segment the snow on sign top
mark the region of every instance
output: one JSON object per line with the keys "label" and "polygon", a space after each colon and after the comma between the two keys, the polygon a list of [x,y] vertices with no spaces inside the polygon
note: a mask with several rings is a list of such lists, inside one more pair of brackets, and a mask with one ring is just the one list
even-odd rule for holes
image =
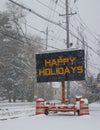
{"label": "snow on sign top", "polygon": [[59,81],[57,82],[62,81],[70,81],[83,80],[85,79],[84,62],[84,50],[70,50],[72,51],[62,50],[64,51],[60,51],[52,52],[48,53],[36,54],[36,62],[37,78],[37,82],[44,82]]}

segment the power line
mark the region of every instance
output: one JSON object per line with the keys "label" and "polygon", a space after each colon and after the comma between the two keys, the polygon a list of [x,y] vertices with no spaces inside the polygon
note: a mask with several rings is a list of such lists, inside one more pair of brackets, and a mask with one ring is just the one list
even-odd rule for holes
{"label": "power line", "polygon": [[[79,31],[73,24],[69,24],[77,31]],[[93,43],[95,41],[93,41],[89,38],[87,39]]]}
{"label": "power line", "polygon": [[38,2],[42,5],[55,12],[58,14],[60,13],[49,6],[38,0],[36,1]]}
{"label": "power line", "polygon": [[80,15],[78,15],[81,21],[83,21],[83,24],[81,23],[83,26],[87,31],[89,33],[96,39],[97,42],[98,40],[96,36],[95,36],[89,28],[84,22],[81,18]]}
{"label": "power line", "polygon": [[64,29],[60,24],[54,21],[50,20],[43,16],[39,14],[31,9],[24,6],[18,3],[13,1],[14,0],[8,0],[11,2],[24,9],[34,14],[42,19],[43,19],[49,22],[62,28],[63,29]]}
{"label": "power line", "polygon": [[[78,11],[77,15],[79,18],[81,22],[83,22],[81,23],[85,28],[88,31],[88,33],[90,33],[96,39],[96,41],[98,41],[97,37],[94,34],[91,30],[86,24],[84,21],[81,17],[79,13],[79,10],[77,6],[77,11]],[[78,22],[79,22],[79,19]],[[83,24],[82,23],[83,23]]]}
{"label": "power line", "polygon": [[[87,44],[89,43],[86,42],[88,41],[83,41],[86,43],[87,43],[86,45],[85,43],[84,45],[94,52],[96,54],[99,56],[100,56],[100,54],[91,47],[88,45]],[[82,43],[83,43],[83,42],[81,39],[80,39],[74,34],[70,31],[70,34],[77,39]]]}
{"label": "power line", "polygon": [[93,64],[89,63],[88,64],[97,70],[100,70],[100,68],[99,67],[95,67]]}
{"label": "power line", "polygon": [[[50,6],[54,9],[52,10],[54,11],[50,10],[50,14],[48,15],[48,19],[53,21],[55,12],[56,7],[56,3],[55,5],[52,1],[51,3],[52,4],[48,6]],[[50,21],[48,25],[47,25],[49,28],[50,30],[51,26],[51,22]],[[50,0],[50,1],[51,1],[52,0]]]}
{"label": "power line", "polygon": [[[0,31],[0,33],[8,37],[18,41],[22,43],[26,43],[24,41],[20,40],[19,39],[12,36],[2,31]],[[44,45],[46,44],[42,43],[41,43],[37,41],[32,39],[27,38],[25,39],[30,40],[39,44]],[[48,45],[48,47],[55,49],[59,49],[59,50],[61,49]],[[35,47],[36,47],[38,46],[31,44]]]}
{"label": "power line", "polygon": [[[53,24],[58,26],[66,31],[65,27],[62,26],[58,23],[54,21],[48,19],[34,11],[29,8],[26,7],[18,3],[13,1],[14,0],[8,0],[11,2],[17,5],[18,6],[19,6],[24,9],[30,12],[43,19]],[[97,53],[93,48],[88,45],[85,44],[85,46],[86,46],[99,56],[100,56],[100,54]],[[70,34],[77,39],[82,43],[83,41],[80,39],[74,34],[70,31]],[[86,40],[85,43],[87,43]]]}
{"label": "power line", "polygon": [[[44,35],[46,35],[46,32],[38,29],[39,28],[34,27],[30,25],[20,21],[22,24],[25,24],[30,28],[34,30],[39,32],[40,33]],[[63,39],[61,40],[59,37],[55,38],[55,35],[53,36],[49,34],[48,35],[52,40],[55,39],[57,41],[61,41],[62,43]],[[58,35],[58,30],[57,33]]]}
{"label": "power line", "polygon": [[[79,23],[84,27],[89,34],[92,34],[90,35],[94,37],[94,40],[95,38],[98,43],[98,39],[97,38],[91,30],[86,24],[81,17],[79,13],[78,6],[77,9],[78,12],[76,16],[78,16],[79,19],[76,18]],[[70,9],[76,12],[72,7],[69,7]]]}
{"label": "power line", "polygon": [[64,9],[65,9],[64,5],[66,4],[64,3],[63,2],[63,6],[58,3],[57,4],[58,6]]}
{"label": "power line", "polygon": [[[48,23],[50,22],[46,21],[45,20],[44,27],[46,29],[45,27],[48,27]],[[49,14],[50,10],[50,8],[47,12],[47,13],[46,17],[49,18],[50,16],[50,12]],[[51,0],[49,0],[49,8],[51,5]],[[46,24],[47,24],[47,25],[46,26]]]}

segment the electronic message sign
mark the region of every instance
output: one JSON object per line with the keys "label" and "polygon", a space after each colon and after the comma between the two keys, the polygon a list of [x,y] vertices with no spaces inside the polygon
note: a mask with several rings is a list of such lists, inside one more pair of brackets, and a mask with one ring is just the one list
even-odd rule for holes
{"label": "electronic message sign", "polygon": [[84,50],[70,50],[72,51],[62,50],[64,51],[55,52],[51,52],[39,54],[36,54],[36,64],[37,78],[37,82],[44,82],[61,81],[70,81],[83,80],[85,79],[85,75],[84,58]]}

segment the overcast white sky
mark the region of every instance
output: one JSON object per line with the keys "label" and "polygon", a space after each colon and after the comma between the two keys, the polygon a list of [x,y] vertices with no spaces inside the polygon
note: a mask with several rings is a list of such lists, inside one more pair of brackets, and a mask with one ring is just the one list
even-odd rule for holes
{"label": "overcast white sky", "polygon": [[[89,32],[83,31],[86,33],[87,37],[87,39],[89,38],[90,40],[87,40],[90,47],[92,47],[96,52],[96,48],[98,48],[98,43],[94,37],[95,35],[99,40],[100,38],[100,31],[99,27],[100,21],[100,14],[99,16],[100,8],[100,0],[76,0],[76,2],[74,5],[74,0],[69,0],[70,6],[73,10],[72,12],[76,11],[77,13],[77,15],[75,16],[71,16],[70,19],[72,25],[73,23],[74,27],[74,28],[71,25],[70,27],[72,31],[74,34],[76,33],[74,29],[76,27],[76,28],[80,26],[79,25],[77,20],[75,17],[79,15],[81,16],[82,20],[81,22],[86,24],[85,29],[82,30],[88,29],[86,30]],[[55,16],[56,12],[50,12],[50,9],[43,5],[44,4],[48,6],[54,10],[60,12],[60,13],[64,13],[64,8],[61,8],[65,6],[64,3],[65,0],[58,0],[58,5],[54,4],[54,1],[57,1],[55,0],[13,0],[20,3],[23,3],[25,6],[30,8],[42,15],[54,21],[58,22],[59,21],[62,24],[65,20],[65,18],[63,17],[58,18],[58,16]],[[64,41],[66,34],[63,30],[58,28],[59,27],[54,26],[47,22],[28,12],[27,14],[27,18],[28,24],[34,27],[35,27],[41,31],[45,31],[48,24],[49,28],[49,33],[48,44],[52,46],[64,49],[66,48]],[[92,70],[93,74],[96,73],[98,73],[100,69],[100,56],[98,56],[94,53],[91,51],[89,51],[89,55],[91,67],[89,65],[90,70]],[[9,0],[0,0],[0,9],[2,10],[6,8],[5,3]],[[34,30],[30,28],[31,29],[28,29],[29,32],[34,33],[34,31],[38,35],[42,35],[40,36],[44,38],[45,41],[45,34],[43,37],[43,34],[38,32]],[[76,43],[76,41],[74,38],[70,38],[71,40],[71,42]],[[92,67],[94,66],[98,67],[96,68]],[[59,19],[58,21],[57,20],[58,19]],[[89,30],[88,28],[89,26]]]}
{"label": "overcast white sky", "polygon": [[[98,0],[76,0],[77,2],[77,3],[79,10],[81,16],[85,22],[90,28],[91,26],[91,30],[93,31],[97,31],[95,32],[100,33],[100,31],[98,27],[99,27],[100,21],[100,14],[99,16],[100,8],[100,1]],[[34,9],[34,6],[37,6],[33,3],[37,0],[16,0],[14,1],[18,2],[16,1],[21,2],[23,3],[29,7],[33,8],[32,7],[32,5]],[[8,0],[0,0],[0,9],[6,8],[5,7],[5,2],[10,1]],[[43,2],[44,1],[45,3],[45,0],[44,0],[39,0]],[[46,0],[47,1],[49,2],[51,0]],[[63,0],[58,0],[61,1],[65,1]],[[73,0],[68,0],[71,1],[75,1]],[[51,1],[55,1],[57,0],[53,0]]]}
{"label": "overcast white sky", "polygon": [[100,28],[99,30],[100,22],[100,14],[99,16],[100,8],[100,1],[98,0],[79,0],[78,5],[80,6],[78,6],[81,16],[86,24],[91,28],[91,30],[95,32],[100,34]]}

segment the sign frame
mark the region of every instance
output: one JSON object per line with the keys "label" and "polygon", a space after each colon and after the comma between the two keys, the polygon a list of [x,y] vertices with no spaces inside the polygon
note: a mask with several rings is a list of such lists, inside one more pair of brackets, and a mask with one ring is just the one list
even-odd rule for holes
{"label": "sign frame", "polygon": [[85,65],[84,50],[82,49],[77,49],[79,50],[74,49],[73,50],[69,50],[55,51],[47,52],[36,54],[36,66],[37,78],[37,82],[52,82],[69,81],[76,81],[85,80]]}

